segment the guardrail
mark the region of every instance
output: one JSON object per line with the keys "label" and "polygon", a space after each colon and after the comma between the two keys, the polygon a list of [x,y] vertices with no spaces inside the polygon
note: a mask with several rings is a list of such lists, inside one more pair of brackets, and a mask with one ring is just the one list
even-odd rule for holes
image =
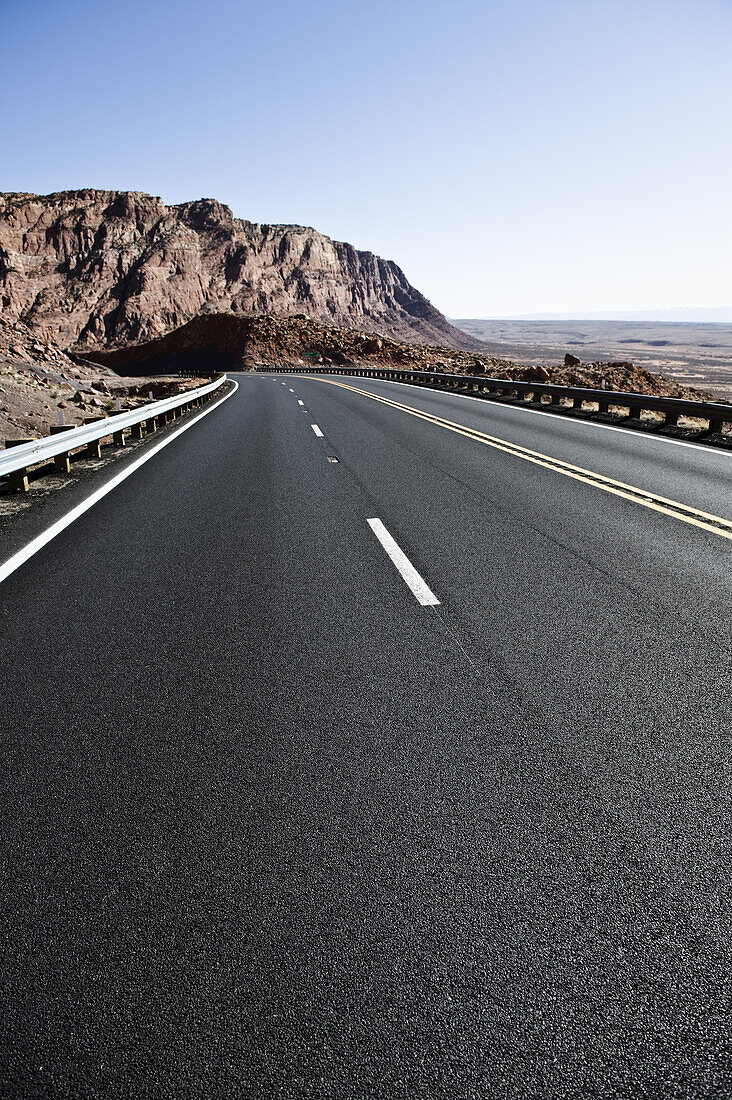
{"label": "guardrail", "polygon": [[53,461],[57,472],[69,473],[71,453],[83,447],[88,457],[101,457],[101,440],[111,435],[116,446],[125,445],[125,432],[131,428],[133,438],[141,439],[145,429],[152,432],[189,408],[202,404],[227,380],[224,373],[212,383],[109,417],[96,418],[79,427],[58,425],[54,427],[49,437],[21,442],[7,441],[5,451],[0,451],[0,477],[6,477],[11,488],[18,491],[29,491],[28,469]]}
{"label": "guardrail", "polygon": [[664,413],[664,421],[658,426],[677,425],[680,415],[709,421],[708,434],[720,434],[725,423],[732,424],[732,405],[718,402],[693,401],[677,398],[664,398],[611,390],[563,386],[537,381],[519,381],[489,377],[384,368],[257,366],[256,371],[272,373],[298,373],[348,375],[425,385],[433,385],[448,389],[466,389],[470,392],[506,397],[530,398],[538,405],[543,396],[549,396],[550,404],[543,407],[560,409],[562,400],[571,399],[573,408],[580,410],[585,402],[598,403],[598,413],[608,413],[610,406],[628,409],[629,420],[639,422],[642,410]]}

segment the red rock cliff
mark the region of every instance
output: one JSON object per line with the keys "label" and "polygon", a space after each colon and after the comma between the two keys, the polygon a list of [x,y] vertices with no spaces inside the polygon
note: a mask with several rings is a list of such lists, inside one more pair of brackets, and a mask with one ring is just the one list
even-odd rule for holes
{"label": "red rock cliff", "polygon": [[261,225],[234,218],[229,208],[209,198],[169,207],[160,199],[140,193],[82,190],[42,196],[27,194],[0,194],[0,306],[6,319],[20,320],[46,338],[65,346],[111,348],[154,338],[172,330],[196,316],[212,312],[242,314],[299,314],[331,324],[355,326],[405,340],[473,349],[476,340],[454,328],[407,280],[398,265],[328,238],[310,228],[288,225]]}

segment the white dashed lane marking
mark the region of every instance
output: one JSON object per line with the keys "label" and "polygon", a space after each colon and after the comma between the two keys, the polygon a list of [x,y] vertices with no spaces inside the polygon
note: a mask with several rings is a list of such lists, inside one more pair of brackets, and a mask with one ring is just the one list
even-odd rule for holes
{"label": "white dashed lane marking", "polygon": [[419,603],[423,606],[438,606],[440,602],[428,586],[385,527],[381,520],[377,518],[369,518],[367,522],[403,579]]}

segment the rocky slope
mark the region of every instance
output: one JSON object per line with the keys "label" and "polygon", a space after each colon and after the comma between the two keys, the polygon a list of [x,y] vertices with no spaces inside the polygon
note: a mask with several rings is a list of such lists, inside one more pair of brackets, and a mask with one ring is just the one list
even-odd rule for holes
{"label": "rocky slope", "polygon": [[445,347],[409,344],[356,329],[325,325],[302,316],[286,317],[236,317],[228,315],[200,316],[174,332],[150,342],[113,351],[89,351],[87,355],[121,374],[130,374],[218,368],[229,370],[250,369],[258,363],[289,365],[387,365],[467,374],[482,373],[495,377],[520,380],[546,380],[562,385],[600,387],[603,381],[609,390],[699,399],[708,395],[624,362],[544,366],[524,365],[485,354],[478,354]]}
{"label": "rocky slope", "polygon": [[477,347],[475,339],[453,327],[407,280],[397,265],[301,226],[256,224],[234,218],[229,208],[210,198],[168,207],[158,198],[134,192],[86,190],[46,195],[0,194],[0,309],[6,318],[22,321],[36,333],[64,347],[114,347],[150,339],[173,330],[201,313],[302,314],[327,323],[359,326],[391,337],[463,348]]}
{"label": "rocky slope", "polygon": [[0,315],[0,444],[8,439],[31,438],[47,435],[52,425],[60,423],[79,425],[88,417],[114,414],[118,399],[122,410],[145,402],[151,391],[156,398],[196,384],[194,379],[181,382],[146,378],[124,379],[107,367],[72,358],[51,342],[41,340],[21,322],[9,322]]}

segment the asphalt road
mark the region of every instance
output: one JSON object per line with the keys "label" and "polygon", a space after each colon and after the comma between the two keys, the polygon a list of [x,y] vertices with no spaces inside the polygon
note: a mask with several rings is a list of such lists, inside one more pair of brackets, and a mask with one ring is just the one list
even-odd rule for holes
{"label": "asphalt road", "polygon": [[[381,382],[250,374],[233,397],[166,447],[0,585],[3,751],[0,803],[3,903],[1,919],[2,1097],[137,1098],[596,1098],[716,1098],[732,1095],[731,539],[695,523],[693,509],[732,519],[732,455],[560,418]],[[379,518],[413,568],[440,604],[422,605],[388,556],[368,520]],[[551,465],[555,459],[644,491],[646,504],[619,494]],[[478,438],[476,431],[535,452],[533,459]],[[417,416],[354,390],[410,405]],[[687,509],[658,511],[659,494]]]}

